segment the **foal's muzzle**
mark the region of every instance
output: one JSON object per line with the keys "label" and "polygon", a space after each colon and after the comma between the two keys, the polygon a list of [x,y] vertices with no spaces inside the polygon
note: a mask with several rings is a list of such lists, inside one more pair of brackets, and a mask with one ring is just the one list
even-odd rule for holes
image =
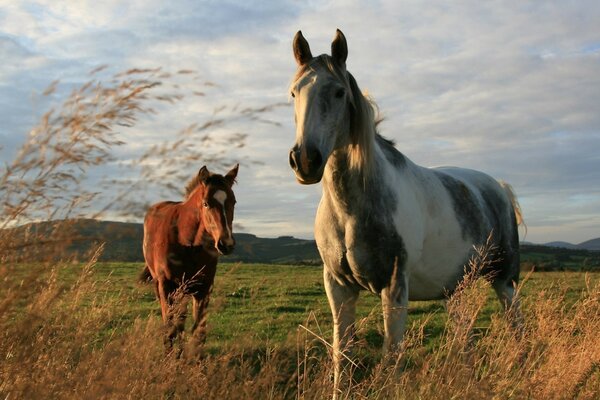
{"label": "foal's muzzle", "polygon": [[323,174],[324,164],[322,156],[319,150],[315,147],[308,145],[303,147],[296,145],[291,150],[289,154],[289,162],[290,166],[294,171],[298,182],[302,184],[311,184],[318,183],[321,179]]}
{"label": "foal's muzzle", "polygon": [[229,239],[222,239],[217,242],[217,249],[221,254],[226,255],[230,254],[234,249],[235,247],[235,239],[231,238]]}

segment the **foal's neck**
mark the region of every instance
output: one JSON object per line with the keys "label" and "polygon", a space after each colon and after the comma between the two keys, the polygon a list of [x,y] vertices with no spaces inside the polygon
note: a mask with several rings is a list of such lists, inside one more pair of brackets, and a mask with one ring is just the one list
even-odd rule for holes
{"label": "foal's neck", "polygon": [[178,234],[178,240],[180,244],[186,246],[198,245],[202,242],[203,229],[203,225],[200,218],[199,205],[196,196],[202,196],[201,189],[198,189],[180,204],[180,208],[179,217],[177,222]]}

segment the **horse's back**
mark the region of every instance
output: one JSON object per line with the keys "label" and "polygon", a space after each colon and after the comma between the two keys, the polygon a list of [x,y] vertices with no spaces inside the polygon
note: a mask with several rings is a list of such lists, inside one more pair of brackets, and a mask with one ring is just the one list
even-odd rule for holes
{"label": "horse's back", "polygon": [[144,221],[145,234],[167,232],[173,221],[176,217],[176,210],[180,202],[164,201],[153,205],[149,208],[145,216]]}
{"label": "horse's back", "polygon": [[143,251],[146,265],[152,276],[156,278],[159,273],[158,269],[162,266],[166,267],[166,260],[170,239],[171,241],[171,231],[176,212],[176,206],[180,203],[169,201],[153,204],[148,210],[144,219],[144,228]]}

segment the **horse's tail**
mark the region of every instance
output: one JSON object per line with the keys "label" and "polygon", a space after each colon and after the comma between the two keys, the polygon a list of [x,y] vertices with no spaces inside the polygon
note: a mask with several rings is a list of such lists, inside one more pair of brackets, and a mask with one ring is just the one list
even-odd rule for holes
{"label": "horse's tail", "polygon": [[522,210],[518,201],[515,193],[511,185],[503,181],[499,181],[500,185],[505,192],[510,201],[514,211],[516,219],[517,225],[520,226],[522,225],[525,229],[525,235],[527,232],[527,227],[524,220]]}
{"label": "horse's tail", "polygon": [[139,274],[138,281],[141,283],[147,283],[151,282],[153,278],[147,265],[146,265],[142,272]]}

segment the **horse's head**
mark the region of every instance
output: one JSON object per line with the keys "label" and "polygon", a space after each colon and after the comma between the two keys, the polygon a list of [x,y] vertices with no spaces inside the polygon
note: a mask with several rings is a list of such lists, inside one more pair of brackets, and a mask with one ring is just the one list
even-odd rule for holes
{"label": "horse's head", "polygon": [[204,190],[194,191],[188,201],[192,201],[198,210],[199,218],[204,231],[202,234],[210,236],[214,242],[214,246],[219,253],[224,255],[229,254],[233,251],[235,244],[235,240],[232,233],[232,223],[234,215],[234,207],[236,202],[232,187],[238,172],[239,164],[234,167],[225,175],[213,174],[204,165],[200,170],[198,174],[197,180]]}
{"label": "horse's head", "polygon": [[298,68],[291,87],[291,95],[295,101],[296,141],[289,154],[289,162],[299,182],[303,184],[313,184],[320,181],[328,158],[335,149],[354,143],[352,135],[354,121],[357,113],[355,98],[355,93],[358,89],[354,80],[346,70],[346,61],[348,53],[346,39],[341,31],[337,30],[336,35],[331,45],[331,56],[323,54],[317,57],[313,57],[308,43],[299,30],[294,38],[293,49]]}

